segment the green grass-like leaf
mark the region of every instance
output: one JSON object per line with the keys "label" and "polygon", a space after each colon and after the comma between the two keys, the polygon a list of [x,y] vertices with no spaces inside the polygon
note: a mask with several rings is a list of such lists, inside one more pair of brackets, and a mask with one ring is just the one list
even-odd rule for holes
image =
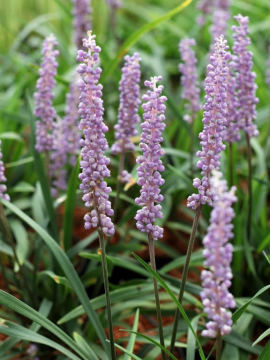
{"label": "green grass-like leaf", "polygon": [[72,264],[67,256],[64,252],[51,236],[39,225],[27,215],[14,205],[2,199],[2,204],[20,218],[33,229],[36,231],[50,249],[58,262],[75,293],[76,293],[84,309],[100,340],[103,347],[107,350],[109,355],[108,343],[106,345],[105,339],[106,337],[104,331],[97,315],[93,309],[89,300],[88,296],[80,279],[77,273]]}
{"label": "green grass-like leaf", "polygon": [[[193,360],[195,359],[196,343],[194,336],[190,328],[188,329],[187,346],[187,356],[186,360]],[[197,331],[198,323],[200,316],[199,314],[198,316],[196,316],[192,319],[191,323],[193,327],[195,332]]]}
{"label": "green grass-like leaf", "polygon": [[196,342],[199,348],[199,353],[202,360],[205,360],[205,356],[200,342],[187,315],[186,315],[185,311],[182,306],[179,302],[176,297],[166,284],[162,278],[160,277],[158,273],[154,272],[148,264],[142,259],[134,253],[133,254],[133,255],[144,267],[150,274],[156,278],[161,285],[168,293],[176,305],[184,319],[191,330],[196,340]]}
{"label": "green grass-like leaf", "polygon": [[239,308],[233,313],[232,318],[233,322],[236,323],[237,321],[245,311],[250,304],[258,297],[263,293],[269,289],[270,289],[270,285],[267,285],[261,289],[251,298],[243,305]]}
{"label": "green grass-like leaf", "polygon": [[[136,312],[133,325],[132,331],[133,331],[131,335],[128,343],[126,348],[128,352],[133,353],[133,351],[136,339],[137,333],[136,333],[138,329],[139,318],[140,310],[138,309],[137,308]],[[126,354],[124,354],[123,360],[129,360],[129,356]]]}
{"label": "green grass-like leaf", "polygon": [[156,19],[144,25],[139,29],[132,34],[124,43],[118,52],[116,56],[109,64],[105,69],[103,76],[103,81],[111,74],[112,74],[118,64],[123,57],[132,46],[144,35],[158,26],[163,22],[168,20],[175,15],[183,11],[185,8],[191,4],[192,0],[186,0],[175,8],[164,15],[159,17]]}
{"label": "green grass-like leaf", "polygon": [[[8,351],[13,347],[19,342],[18,339],[16,339],[11,337],[7,339],[0,344],[0,358],[2,359],[6,353]],[[47,317],[51,310],[52,306],[52,302],[45,298],[41,303],[39,310],[39,313],[46,317]],[[33,322],[30,327],[29,329],[35,332],[38,332],[41,326],[41,325],[37,324],[39,323]]]}
{"label": "green grass-like leaf", "polygon": [[2,325],[0,325],[0,333],[8,335],[17,339],[28,341],[35,343],[39,343],[53,348],[59,351],[63,354],[66,355],[68,359],[73,360],[79,360],[83,359],[79,357],[61,345],[54,341],[53,341],[46,337],[36,333],[34,331],[27,329],[27,328],[8,321],[1,321]]}
{"label": "green grass-like leaf", "polygon": [[270,342],[269,340],[267,344],[264,348],[264,349],[258,359],[259,360],[269,360],[270,356]]}
{"label": "green grass-like leaf", "polygon": [[142,338],[147,340],[149,342],[153,344],[165,352],[169,357],[170,358],[174,360],[177,360],[177,358],[167,349],[163,346],[157,341],[150,337],[144,334],[142,334],[132,330],[124,330],[132,334],[136,334],[138,337],[142,337]]}
{"label": "green grass-like leaf", "polygon": [[261,341],[266,337],[270,335],[270,328],[268,329],[261,334],[253,343],[252,346],[256,345],[257,344]]}
{"label": "green grass-like leaf", "polygon": [[93,351],[91,354],[86,352],[78,346],[76,342],[61,329],[56,325],[40,313],[35,310],[23,302],[19,300],[13,296],[7,293],[0,289],[0,302],[3,306],[7,307],[20,314],[37,323],[41,326],[45,328],[50,332],[57,337],[84,359],[89,359],[89,360],[93,359]]}
{"label": "green grass-like leaf", "polygon": [[[152,292],[153,288],[152,284],[137,284],[139,285],[126,286],[122,288],[117,289],[110,292],[111,304],[116,304],[114,303],[126,301],[130,299],[135,299],[140,298]],[[58,324],[62,324],[72,320],[81,316],[85,313],[83,306],[79,306],[69,312],[64,316],[58,320]],[[106,305],[106,301],[105,294],[103,294],[91,300],[91,304],[94,310],[100,309]]]}
{"label": "green grass-like leaf", "polygon": [[143,360],[143,359],[133,354],[129,351],[123,347],[118,344],[115,343],[115,347],[121,350],[126,354],[132,359],[137,360]]}

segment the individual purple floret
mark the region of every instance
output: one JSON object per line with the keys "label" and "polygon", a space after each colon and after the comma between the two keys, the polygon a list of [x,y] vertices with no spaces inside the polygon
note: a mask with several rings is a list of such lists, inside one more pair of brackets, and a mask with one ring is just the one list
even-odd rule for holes
{"label": "individual purple floret", "polygon": [[253,65],[252,56],[252,53],[246,49],[250,44],[250,39],[248,35],[249,30],[248,29],[249,18],[238,14],[235,18],[238,22],[240,26],[232,26],[234,42],[233,51],[233,63],[236,76],[236,88],[239,104],[238,115],[239,123],[239,127],[247,133],[251,137],[257,136],[258,132],[257,128],[253,121],[256,117],[256,105],[258,101],[256,94],[257,85],[255,83],[256,74],[252,70]]}
{"label": "individual purple floret", "polygon": [[164,103],[168,99],[164,96],[160,96],[163,90],[162,84],[157,86],[157,82],[161,81],[163,77],[152,77],[149,81],[145,81],[145,86],[150,88],[143,97],[144,104],[142,105],[144,112],[144,121],[142,125],[142,132],[140,146],[143,154],[137,160],[138,166],[138,183],[141,187],[140,193],[140,197],[135,199],[137,205],[143,206],[143,208],[138,210],[135,218],[137,227],[141,231],[146,233],[155,240],[162,238],[164,229],[154,224],[156,218],[162,218],[162,209],[160,204],[164,198],[160,193],[160,188],[165,182],[159,173],[165,170],[160,158],[165,152],[161,149],[162,133],[165,127],[165,116],[164,114],[166,107]]}
{"label": "individual purple floret", "polygon": [[120,0],[106,0],[108,4],[111,8],[120,8],[122,5],[122,1]]}
{"label": "individual purple floret", "polygon": [[200,11],[200,15],[198,16],[197,21],[198,25],[202,26],[205,24],[207,16],[211,14],[213,10],[213,6],[214,0],[200,0],[197,5],[197,7]]}
{"label": "individual purple floret", "polygon": [[215,0],[214,5],[213,17],[211,29],[212,38],[213,42],[221,35],[226,35],[228,21],[230,17],[230,10],[229,12],[230,4],[230,0]]}
{"label": "individual purple floret", "polygon": [[110,218],[114,213],[111,207],[111,203],[108,196],[112,189],[108,186],[103,177],[109,177],[110,173],[108,167],[110,160],[103,154],[108,148],[108,144],[104,133],[108,131],[108,127],[103,123],[103,115],[104,111],[102,97],[102,86],[99,82],[102,69],[99,66],[99,54],[101,50],[96,44],[95,36],[88,32],[89,37],[83,40],[83,45],[87,51],[79,50],[77,60],[81,63],[78,68],[78,72],[81,76],[81,80],[79,84],[80,93],[79,114],[81,119],[80,124],[80,128],[83,132],[84,138],[80,141],[82,149],[81,152],[81,166],[82,172],[79,177],[81,181],[80,189],[83,191],[83,200],[85,204],[90,210],[84,217],[86,229],[98,227],[105,235],[110,236],[114,234],[114,226]]}
{"label": "individual purple floret", "polygon": [[198,189],[199,194],[194,194],[188,197],[188,207],[195,209],[200,205],[207,203],[211,205],[213,200],[213,195],[211,191],[209,181],[212,170],[219,169],[221,152],[226,148],[222,141],[227,121],[227,95],[228,83],[227,85],[229,71],[228,62],[231,58],[231,54],[227,52],[228,49],[227,42],[222,35],[217,40],[214,46],[214,51],[210,56],[210,62],[207,68],[207,76],[205,82],[205,100],[203,120],[203,130],[199,135],[202,150],[197,152],[197,155],[200,159],[197,164],[203,176],[202,180],[195,178],[193,181],[193,186]]}
{"label": "individual purple floret", "polygon": [[42,53],[43,57],[42,63],[39,72],[40,76],[37,82],[37,91],[34,96],[35,97],[36,105],[34,113],[40,120],[37,121],[36,130],[36,148],[39,152],[50,151],[53,145],[53,136],[52,134],[54,126],[54,120],[56,117],[56,113],[52,103],[53,97],[53,89],[55,86],[55,76],[57,72],[57,67],[58,65],[56,59],[59,53],[55,48],[57,44],[56,38],[52,34],[44,40]]}
{"label": "individual purple floret", "polygon": [[87,34],[87,31],[91,30],[92,25],[91,18],[92,9],[91,6],[91,0],[72,0],[73,2],[73,15],[74,37],[74,41],[77,47],[80,48],[82,47],[82,43]]}
{"label": "individual purple floret", "polygon": [[1,149],[1,139],[0,141],[0,198],[5,199],[5,200],[10,201],[10,198],[8,194],[6,194],[7,188],[7,187],[5,184],[7,179],[6,178],[4,173],[5,171],[4,164],[2,158],[3,157]]}
{"label": "individual purple floret", "polygon": [[179,49],[183,62],[179,66],[179,70],[182,74],[181,78],[182,92],[182,99],[186,100],[185,108],[188,113],[183,117],[187,122],[191,123],[194,121],[196,114],[200,109],[200,104],[198,83],[196,66],[197,62],[194,51],[191,47],[196,44],[194,39],[185,38],[181,41],[179,45]]}
{"label": "individual purple floret", "polygon": [[202,271],[201,275],[203,291],[200,293],[204,309],[210,320],[206,325],[207,329],[202,331],[202,336],[214,338],[219,334],[222,336],[230,333],[232,324],[231,313],[228,309],[235,307],[235,302],[233,296],[228,290],[231,285],[232,273],[230,266],[232,255],[233,246],[228,242],[233,236],[233,229],[232,220],[234,216],[234,211],[231,205],[236,201],[235,192],[235,186],[228,192],[226,181],[221,179],[222,175],[219,171],[213,171],[213,175],[210,180],[210,184],[213,194],[213,209],[211,213],[210,225],[206,236],[203,241],[204,248],[203,253],[205,260],[204,265],[209,269]]}
{"label": "individual purple floret", "polygon": [[112,151],[114,154],[135,150],[135,146],[131,140],[132,137],[137,135],[136,127],[140,120],[138,113],[138,109],[140,102],[140,88],[139,84],[141,75],[140,68],[140,58],[138,53],[136,53],[132,56],[127,55],[125,58],[125,63],[122,69],[122,75],[119,88],[120,92],[120,102],[118,120],[118,124],[115,125],[115,137],[117,141],[112,147]]}
{"label": "individual purple floret", "polygon": [[270,85],[270,45],[268,48],[268,58],[267,62],[266,66],[267,64],[267,69],[266,82],[269,87]]}
{"label": "individual purple floret", "polygon": [[131,174],[129,173],[127,172],[129,171],[123,170],[120,175],[120,181],[123,183],[127,183],[129,182],[131,178]]}

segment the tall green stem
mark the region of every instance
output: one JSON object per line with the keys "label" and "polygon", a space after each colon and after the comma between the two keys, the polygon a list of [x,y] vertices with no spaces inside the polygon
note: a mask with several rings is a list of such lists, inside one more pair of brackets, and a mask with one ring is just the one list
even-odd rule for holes
{"label": "tall green stem", "polygon": [[[201,212],[201,206],[202,208],[201,204],[196,210],[195,216],[193,221],[192,230],[190,237],[187,251],[185,264],[184,267],[183,272],[180,289],[178,300],[181,305],[183,297],[183,296],[189,268],[190,261],[195,241],[196,237],[196,233]],[[171,341],[170,350],[173,353],[175,346],[176,337],[178,324],[180,313],[178,309],[178,307],[175,313],[174,322]]]}
{"label": "tall green stem", "polygon": [[252,157],[252,152],[250,142],[250,138],[248,134],[246,134],[247,149],[248,165],[248,208],[247,227],[247,240],[249,245],[250,245],[251,235],[252,212],[252,161],[251,163]]}
{"label": "tall green stem", "polygon": [[113,328],[112,320],[111,305],[109,290],[108,272],[106,256],[105,245],[105,241],[103,233],[99,227],[98,231],[99,235],[99,240],[101,253],[102,265],[103,274],[104,286],[106,301],[107,314],[109,327],[109,333],[111,352],[111,358],[112,360],[116,360],[116,356],[114,343]]}
{"label": "tall green stem", "polygon": [[117,216],[117,212],[119,203],[119,199],[121,187],[121,175],[124,169],[125,155],[124,151],[123,153],[122,151],[120,154],[119,168],[118,170],[117,185],[116,194],[114,206],[114,221],[116,220]]}
{"label": "tall green stem", "polygon": [[[156,308],[158,323],[159,330],[160,344],[164,347],[165,347],[163,331],[160,304],[158,289],[157,281],[155,277],[153,277],[154,291],[155,296]],[[150,264],[153,271],[156,272],[155,252],[154,241],[152,237],[153,236],[148,235],[149,245]],[[166,355],[165,351],[162,350],[161,352],[163,360],[166,360]]]}
{"label": "tall green stem", "polygon": [[216,360],[221,360],[222,350],[222,337],[220,333],[217,335],[216,346]]}

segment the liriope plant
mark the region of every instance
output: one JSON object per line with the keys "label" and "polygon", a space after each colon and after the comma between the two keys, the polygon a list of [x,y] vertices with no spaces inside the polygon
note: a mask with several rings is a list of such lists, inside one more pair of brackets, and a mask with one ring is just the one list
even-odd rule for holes
{"label": "liriope plant", "polygon": [[[91,6],[94,7],[94,25],[98,22],[95,11],[100,2],[73,1],[78,40],[79,80],[77,76],[71,77],[72,69],[63,75],[61,66],[64,57],[75,60],[74,45],[69,48],[71,58],[64,50],[63,37],[59,35],[59,48],[64,54],[58,57],[57,40],[52,36],[46,38],[36,98],[36,118],[31,120],[32,125],[37,121],[36,148],[26,162],[34,163],[38,178],[33,198],[23,197],[21,203],[18,192],[30,188],[21,183],[17,189],[12,186],[21,172],[9,172],[14,165],[7,160],[6,173],[11,186],[6,190],[2,158],[0,162],[0,185],[2,238],[5,244],[1,243],[1,266],[6,288],[11,294],[0,291],[0,304],[17,314],[15,323],[9,315],[4,313],[0,323],[0,332],[10,337],[0,344],[0,357],[18,355],[17,349],[30,358],[37,356],[51,356],[46,347],[54,349],[53,355],[77,360],[116,358],[116,347],[125,353],[119,358],[154,359],[160,354],[164,358],[178,359],[186,352],[189,359],[198,355],[205,360],[204,350],[209,357],[216,348],[216,358],[227,357],[232,353],[243,356],[243,349],[258,356],[267,356],[267,351],[257,346],[257,342],[264,341],[269,333],[268,329],[260,335],[252,347],[244,329],[246,323],[250,330],[257,315],[267,324],[267,303],[256,298],[269,290],[269,286],[261,287],[251,299],[234,299],[229,290],[232,275],[230,264],[233,249],[228,240],[232,238],[233,205],[235,201],[234,188],[229,191],[220,173],[212,170],[223,169],[221,157],[224,152],[224,142],[239,141],[239,128],[246,130],[238,114],[252,104],[254,110],[254,78],[250,74],[252,63],[248,62],[244,80],[236,48],[231,55],[223,38],[218,38],[215,50],[211,52],[205,85],[206,96],[204,108],[203,129],[200,135],[201,149],[198,154],[202,178],[193,180],[198,192],[189,198],[188,206],[197,211],[187,257],[182,257],[165,242],[178,229],[189,232],[189,226],[184,227],[178,211],[184,208],[173,196],[178,191],[183,199],[189,191],[188,164],[189,153],[175,148],[173,114],[181,121],[185,116],[177,112],[169,80],[154,77],[144,83],[149,90],[143,97],[142,111],[144,118],[140,146],[135,146],[131,140],[139,127],[139,78],[157,69],[167,71],[163,63],[147,62],[147,46],[139,53],[140,43],[136,44],[136,52],[126,57],[122,73],[118,122],[115,127],[115,146],[108,146],[114,139],[109,131],[108,142],[104,135],[117,121],[106,99],[104,110],[103,99],[112,87],[114,96],[116,85],[104,81],[104,96],[100,78],[99,49],[92,34],[87,38],[86,30],[91,28]],[[136,199],[137,186],[133,186],[129,193],[121,193],[121,198],[129,205],[120,207],[114,220],[110,197],[117,179],[111,179],[110,167],[117,172],[117,163],[111,153],[116,152],[121,156],[127,150],[137,157],[140,194]],[[111,62],[108,55],[116,44],[104,44],[102,54],[107,78],[130,47],[148,31],[180,11],[190,1],[184,1],[173,11],[150,22],[131,36]],[[194,65],[183,71],[182,93],[192,106],[185,109],[187,114],[198,111],[189,93],[194,91],[197,70],[191,49],[184,48],[182,52],[185,65]],[[90,235],[71,245],[73,212],[76,203],[84,214],[84,224]],[[202,205],[207,216],[207,204],[212,208],[209,228],[205,217],[200,230],[203,240],[204,250],[191,253]],[[167,348],[172,324],[164,325],[165,314],[172,313],[175,305],[184,320],[177,332],[177,313],[173,336],[179,341],[171,346],[172,353]],[[154,278],[154,286],[146,280],[131,279],[129,273],[127,282],[109,284],[108,278],[117,266],[122,269],[121,276],[129,270],[140,276]],[[227,1],[215,0],[212,4],[223,9],[213,18],[216,33],[225,31],[228,17]],[[202,265],[203,256],[205,269],[201,272],[202,288],[186,280],[190,261]],[[148,336],[140,326],[145,307],[148,315],[157,312],[158,324],[154,323],[154,335]],[[136,255],[137,259],[145,268],[139,267],[129,256],[131,249],[142,250],[144,240],[149,247],[150,266]],[[137,308],[127,345],[116,338],[127,316],[135,314]],[[175,297],[180,281],[168,275],[168,271],[185,263],[179,300]],[[119,30],[128,29],[123,18],[134,11],[139,14],[136,3],[129,9],[123,1],[123,7],[119,12]],[[160,269],[155,257],[155,248],[163,249],[173,260]],[[257,238],[267,231],[267,210],[263,217],[257,204],[256,217],[261,216]],[[26,235],[33,246],[26,257],[21,257],[21,249]],[[98,253],[80,253],[99,238],[100,242]],[[100,277],[98,262],[102,262],[105,294],[98,294]],[[239,228],[245,215],[237,211],[235,218],[235,233],[239,238]],[[64,225],[56,221],[55,213],[61,212],[61,203],[65,203]],[[244,93],[240,90],[239,79],[244,83],[246,78],[251,78],[250,87]],[[85,206],[81,206],[77,179],[81,165],[80,184]],[[242,29],[241,36],[246,37],[246,18],[238,17]],[[200,337],[217,339],[211,350],[201,347],[207,342],[207,347],[214,343]],[[270,239],[266,236],[259,249],[266,249]],[[181,191],[174,190],[171,178],[181,185]],[[241,49],[244,58],[250,60],[245,54],[247,42],[243,41]],[[129,173],[120,171],[120,180],[128,180]],[[184,292],[189,305],[185,312],[182,299]],[[51,145],[39,151],[38,144],[42,141]],[[263,183],[253,188],[258,192],[268,183],[258,179]],[[193,45],[201,65],[201,49]],[[245,321],[238,327],[233,325],[243,315]],[[68,5],[57,2],[63,11],[71,9]],[[172,224],[170,217],[176,219],[176,228],[170,231]],[[105,237],[113,239],[107,243],[108,257],[105,251]],[[78,254],[90,258],[91,262],[80,260]],[[235,29],[235,45],[239,39],[239,29]],[[83,228],[83,215],[80,215],[79,231]],[[47,164],[44,171],[42,161],[45,153]],[[105,36],[99,29],[98,43]],[[228,309],[239,306],[232,316]],[[118,2],[110,2],[113,13]],[[67,91],[65,110],[63,88]],[[168,108],[165,127],[165,100]],[[93,293],[90,285],[97,279]],[[171,49],[177,55],[177,43]],[[183,47],[191,44],[181,39]],[[255,120],[255,115],[251,118],[245,118],[246,122]],[[242,247],[236,246],[234,252],[242,251]],[[158,283],[166,290],[159,292]],[[6,266],[6,257],[13,260]],[[211,3],[200,1],[202,7]],[[189,214],[191,209],[185,209],[182,213]],[[198,106],[198,95],[195,90],[195,99]],[[112,101],[118,102],[117,96],[111,97]],[[26,198],[32,207],[26,207]],[[161,147],[164,136],[165,150]],[[56,75],[58,58],[60,66]],[[164,171],[164,181],[159,174]],[[55,232],[50,228],[55,222]],[[144,343],[138,351],[139,342]],[[187,334],[187,343],[182,339]],[[14,353],[8,354],[13,347]]]}

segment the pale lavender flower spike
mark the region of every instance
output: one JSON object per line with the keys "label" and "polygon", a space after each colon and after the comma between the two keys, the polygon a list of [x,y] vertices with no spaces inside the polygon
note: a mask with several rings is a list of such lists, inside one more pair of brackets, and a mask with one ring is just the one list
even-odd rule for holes
{"label": "pale lavender flower spike", "polygon": [[197,155],[200,159],[197,164],[197,168],[201,169],[202,179],[196,178],[193,181],[193,186],[198,189],[198,194],[194,194],[188,197],[188,207],[195,209],[200,205],[207,204],[212,205],[213,195],[211,192],[209,180],[212,170],[219,169],[221,152],[226,148],[222,141],[227,121],[227,93],[228,85],[227,83],[229,71],[228,63],[231,58],[231,54],[227,52],[228,48],[227,43],[223,36],[220,36],[215,43],[214,50],[210,57],[210,62],[207,68],[207,76],[205,82],[205,100],[203,120],[204,129],[199,135],[202,150],[197,152]]}
{"label": "pale lavender flower spike", "polygon": [[55,48],[57,44],[56,38],[52,34],[44,40],[42,53],[43,57],[39,72],[40,76],[37,82],[37,91],[34,96],[36,104],[34,113],[40,120],[37,121],[36,132],[36,148],[39,152],[50,151],[53,145],[53,136],[52,134],[54,126],[54,120],[56,117],[56,113],[52,103],[54,97],[53,92],[55,85],[55,76],[57,72],[57,67],[58,65],[56,59],[59,53]]}
{"label": "pale lavender flower spike", "polygon": [[108,127],[103,123],[103,115],[104,111],[102,97],[102,86],[99,82],[102,69],[99,66],[99,59],[100,47],[96,45],[95,36],[88,32],[88,38],[83,40],[83,45],[87,51],[79,50],[77,60],[81,63],[78,68],[78,72],[81,76],[81,80],[79,84],[80,93],[79,114],[81,119],[80,124],[80,130],[82,130],[84,138],[80,141],[82,149],[81,152],[81,166],[82,172],[79,177],[81,181],[80,189],[83,191],[83,200],[85,204],[90,210],[84,217],[86,229],[99,227],[105,235],[110,236],[114,234],[114,226],[110,218],[114,213],[111,207],[111,203],[109,200],[109,195],[111,189],[103,178],[111,176],[108,167],[110,160],[103,154],[108,148],[108,144],[104,134],[108,131]]}
{"label": "pale lavender flower spike", "polygon": [[165,116],[164,114],[166,107],[164,103],[168,99],[161,95],[163,88],[162,84],[157,86],[157,82],[161,81],[162,77],[152,77],[149,81],[145,81],[145,86],[150,88],[143,97],[144,123],[141,125],[142,131],[140,146],[143,154],[137,160],[138,166],[138,183],[141,187],[140,193],[140,197],[135,199],[137,205],[143,206],[143,208],[137,211],[135,219],[138,230],[146,233],[155,240],[163,237],[163,228],[154,225],[156,218],[162,218],[162,209],[160,204],[164,198],[160,193],[160,188],[165,182],[159,173],[165,170],[160,158],[165,152],[161,149],[162,133],[165,127]]}
{"label": "pale lavender flower spike", "polygon": [[186,100],[185,108],[188,113],[184,116],[184,120],[190,123],[193,122],[197,112],[200,110],[200,104],[198,83],[196,66],[197,62],[194,51],[191,47],[195,45],[196,43],[194,39],[185,38],[181,41],[179,45],[179,49],[181,57],[183,62],[179,66],[179,70],[182,74],[181,78],[182,92],[182,99]]}
{"label": "pale lavender flower spike", "polygon": [[236,93],[236,82],[235,75],[233,71],[233,63],[232,60],[229,64],[229,69],[227,81],[227,121],[226,128],[224,132],[223,140],[229,143],[233,143],[239,141],[240,139],[239,117],[238,116],[239,101],[238,97]]}
{"label": "pale lavender flower spike", "polygon": [[91,0],[72,0],[73,2],[73,15],[74,37],[74,41],[77,47],[80,48],[82,47],[82,43],[83,39],[87,36],[87,31],[91,30],[92,26],[91,17],[92,11],[91,4]]}
{"label": "pale lavender flower spike", "polygon": [[78,152],[80,147],[79,143],[80,143],[81,134],[78,130],[79,120],[78,108],[79,100],[79,85],[78,80],[77,78],[71,83],[69,92],[66,97],[66,114],[63,121],[64,121],[65,131],[67,138],[67,152],[69,156],[69,161],[72,166],[74,166],[76,162]]}
{"label": "pale lavender flower spike", "polygon": [[54,127],[53,136],[53,145],[52,150],[50,154],[50,158],[49,173],[51,181],[51,193],[53,197],[57,197],[60,191],[66,190],[66,169],[68,144],[66,130],[64,125],[64,119],[58,117]]}
{"label": "pale lavender flower spike", "polygon": [[253,122],[256,118],[256,105],[258,101],[256,94],[257,85],[255,83],[256,74],[252,70],[253,64],[252,53],[246,49],[250,44],[250,39],[248,35],[249,30],[248,29],[249,18],[238,14],[235,18],[238,22],[240,26],[232,26],[234,42],[233,51],[233,64],[236,77],[236,88],[239,104],[238,115],[239,123],[239,127],[247,133],[250,137],[254,137],[258,135],[257,127]]}
{"label": "pale lavender flower spike", "polygon": [[210,320],[206,325],[206,330],[203,329],[202,336],[213,338],[217,338],[218,332],[222,336],[230,333],[232,324],[231,313],[228,309],[235,308],[235,302],[233,296],[228,290],[231,285],[232,273],[230,266],[232,255],[233,246],[228,242],[233,236],[233,229],[232,220],[234,216],[234,211],[231,205],[236,201],[235,192],[235,186],[228,192],[226,181],[221,179],[222,175],[219,171],[214,171],[210,180],[210,184],[213,194],[213,200],[210,224],[207,234],[203,240],[204,248],[203,253],[205,260],[204,265],[209,269],[202,271],[201,275],[203,291],[200,293],[204,309]]}
{"label": "pale lavender flower spike", "polygon": [[213,10],[213,6],[214,0],[200,0],[197,5],[197,7],[200,11],[200,14],[197,19],[197,22],[199,26],[203,26],[205,24],[207,16],[211,14]]}
{"label": "pale lavender flower spike", "polygon": [[2,158],[3,157],[1,149],[1,139],[0,141],[0,198],[5,199],[5,200],[10,201],[10,198],[8,194],[6,194],[7,188],[7,187],[5,184],[7,179],[6,178],[4,173],[5,171],[4,164]]}
{"label": "pale lavender flower spike", "polygon": [[120,92],[120,102],[118,120],[118,124],[115,125],[115,133],[116,143],[112,147],[112,152],[116,154],[129,151],[132,151],[136,148],[131,140],[131,137],[138,135],[136,127],[140,120],[138,113],[138,109],[140,102],[140,88],[139,84],[141,75],[140,68],[140,57],[138,53],[134,53],[133,57],[128,55],[125,58],[125,63],[122,69],[122,75],[119,88]]}
{"label": "pale lavender flower spike", "polygon": [[228,21],[230,17],[230,13],[229,8],[230,10],[230,4],[231,0],[215,0],[214,3],[213,19],[212,24],[210,29],[211,31],[213,42],[221,35],[227,36],[226,35],[227,31],[227,27]]}
{"label": "pale lavender flower spike", "polygon": [[50,156],[50,175],[52,183],[52,194],[54,198],[62,191],[66,190],[67,184],[67,171],[66,167],[69,159],[70,164],[73,166],[75,165],[78,152],[79,151],[81,134],[78,130],[79,123],[78,114],[79,93],[78,82],[77,80],[70,85],[70,91],[66,97],[66,114],[64,118],[57,118],[53,133],[53,147]]}

